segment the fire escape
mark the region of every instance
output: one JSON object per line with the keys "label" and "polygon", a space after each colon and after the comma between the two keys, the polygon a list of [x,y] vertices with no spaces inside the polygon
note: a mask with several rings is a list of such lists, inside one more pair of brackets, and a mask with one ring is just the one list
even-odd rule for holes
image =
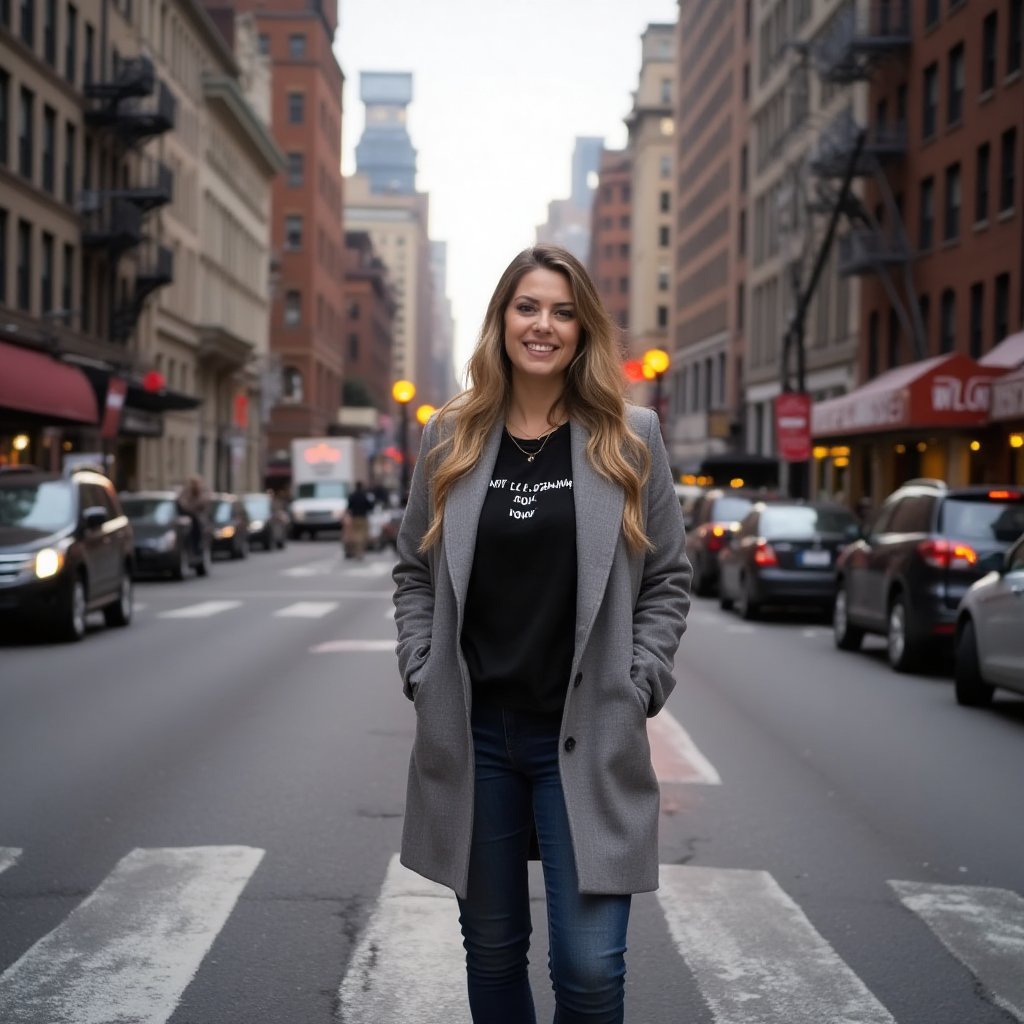
{"label": "fire escape", "polygon": [[[85,249],[105,253],[109,263],[110,297],[110,334],[112,339],[123,343],[132,335],[148,295],[173,282],[173,252],[158,243],[146,232],[147,216],[173,200],[173,174],[164,163],[139,152],[147,141],[175,128],[175,98],[166,83],[157,79],[152,61],[144,55],[117,62],[109,80],[85,84],[85,95],[90,104],[85,113],[86,124],[111,139],[123,179],[102,190],[87,191],[81,196],[79,208],[83,218],[82,244]],[[131,253],[136,269],[130,286],[117,289],[117,267]],[[136,157],[130,161],[124,159],[132,153]]]}
{"label": "fire escape", "polygon": [[[885,170],[905,157],[907,146],[906,110],[898,110],[893,121],[876,119],[868,126],[858,124],[851,109],[846,108],[824,129],[811,161],[811,169],[817,179],[817,193],[822,206],[833,206],[837,200],[835,182],[847,176],[873,181],[881,202],[874,212],[852,192],[845,192],[841,208],[851,228],[838,239],[838,271],[845,276],[876,274],[918,359],[926,357],[925,331],[912,277],[913,255],[901,213]],[[840,85],[869,80],[880,63],[900,58],[911,46],[910,0],[850,0],[812,50],[814,66],[823,81]],[[896,281],[901,278],[903,299]]]}

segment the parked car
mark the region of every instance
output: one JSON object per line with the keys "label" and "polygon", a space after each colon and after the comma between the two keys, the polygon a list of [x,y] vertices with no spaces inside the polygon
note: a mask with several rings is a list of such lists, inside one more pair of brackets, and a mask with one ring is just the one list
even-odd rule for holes
{"label": "parked car", "polygon": [[170,489],[121,493],[120,499],[126,514],[132,523],[134,536],[134,568],[136,576],[155,574],[168,574],[176,580],[184,579],[190,570],[201,576],[208,575],[211,559],[211,536],[208,522],[202,523],[202,540],[198,549],[193,542],[191,518],[180,511],[175,492]]}
{"label": "parked car", "polygon": [[691,523],[687,538],[687,554],[693,567],[692,591],[696,594],[704,596],[714,593],[718,584],[718,554],[727,545],[734,531],[759,495],[752,492],[718,488],[703,492],[696,500],[691,511]]}
{"label": "parked car", "polygon": [[694,507],[698,499],[704,492],[704,488],[694,484],[686,484],[677,482],[674,486],[676,495],[679,500],[687,530],[691,528]]}
{"label": "parked car", "polygon": [[290,518],[282,504],[275,496],[267,492],[253,492],[243,494],[241,498],[248,516],[248,540],[250,548],[259,546],[268,551],[272,549],[284,549],[290,526]]}
{"label": "parked car", "polygon": [[886,636],[889,663],[898,671],[912,671],[936,645],[936,640],[953,640],[959,604],[973,582],[1001,564],[1005,550],[1024,532],[1024,491],[1010,486],[951,487],[939,480],[912,480],[888,496],[865,535],[844,551],[837,566],[837,590],[833,619],[834,644],[844,650],[857,650],[866,632]]}
{"label": "parked car", "polygon": [[959,704],[974,707],[986,706],[991,702],[995,689],[1001,687],[1024,694],[1024,534],[1006,553],[1001,567],[972,584],[960,604],[956,621],[954,672],[956,697]]}
{"label": "parked car", "polygon": [[133,614],[133,530],[109,479],[97,471],[78,469],[64,476],[43,472],[32,467],[10,467],[0,471],[0,620],[20,619],[33,626],[39,625],[56,638],[75,642],[85,635],[87,613],[102,609],[107,626],[128,626]]}
{"label": "parked car", "polygon": [[244,504],[236,494],[221,492],[216,492],[211,495],[209,513],[212,532],[212,549],[214,554],[222,553],[228,555],[233,559],[245,559],[249,552],[249,539],[248,535],[249,517]]}
{"label": "parked car", "polygon": [[766,605],[813,605],[831,615],[836,583],[835,565],[838,553],[860,535],[857,519],[844,507],[829,503],[806,503],[781,500],[754,504],[719,557],[719,602],[724,610],[734,605],[744,619],[755,619]]}

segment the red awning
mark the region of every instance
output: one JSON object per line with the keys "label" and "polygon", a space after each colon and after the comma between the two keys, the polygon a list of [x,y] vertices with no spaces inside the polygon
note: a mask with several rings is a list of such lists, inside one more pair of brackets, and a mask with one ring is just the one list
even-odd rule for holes
{"label": "red awning", "polygon": [[1005,373],[1005,368],[981,365],[966,355],[951,354],[931,358],[891,370],[845,395],[816,403],[812,410],[812,434],[815,438],[856,436],[861,434],[920,429],[974,427],[988,422],[992,381]]}
{"label": "red awning", "polygon": [[59,361],[44,353],[0,342],[0,409],[9,409],[43,418],[55,422],[71,422],[93,424],[98,423],[98,410],[95,392],[83,372],[78,368]]}

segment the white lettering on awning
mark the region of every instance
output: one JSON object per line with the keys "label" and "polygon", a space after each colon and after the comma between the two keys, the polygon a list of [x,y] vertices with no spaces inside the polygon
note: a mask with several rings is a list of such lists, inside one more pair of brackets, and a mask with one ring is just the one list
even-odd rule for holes
{"label": "white lettering on awning", "polygon": [[907,394],[904,389],[871,396],[858,395],[854,392],[841,398],[814,405],[812,413],[812,434],[822,434],[873,429],[889,426],[900,426],[906,422],[908,410]]}

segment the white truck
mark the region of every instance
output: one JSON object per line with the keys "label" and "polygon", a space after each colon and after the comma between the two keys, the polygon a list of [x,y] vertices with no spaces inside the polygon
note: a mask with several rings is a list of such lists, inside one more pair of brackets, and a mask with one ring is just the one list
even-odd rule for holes
{"label": "white truck", "polygon": [[358,439],[350,437],[329,436],[293,439],[291,447],[292,471],[291,533],[295,540],[307,533],[313,538],[322,530],[340,531],[348,505],[348,496],[358,480],[369,485],[367,456]]}

